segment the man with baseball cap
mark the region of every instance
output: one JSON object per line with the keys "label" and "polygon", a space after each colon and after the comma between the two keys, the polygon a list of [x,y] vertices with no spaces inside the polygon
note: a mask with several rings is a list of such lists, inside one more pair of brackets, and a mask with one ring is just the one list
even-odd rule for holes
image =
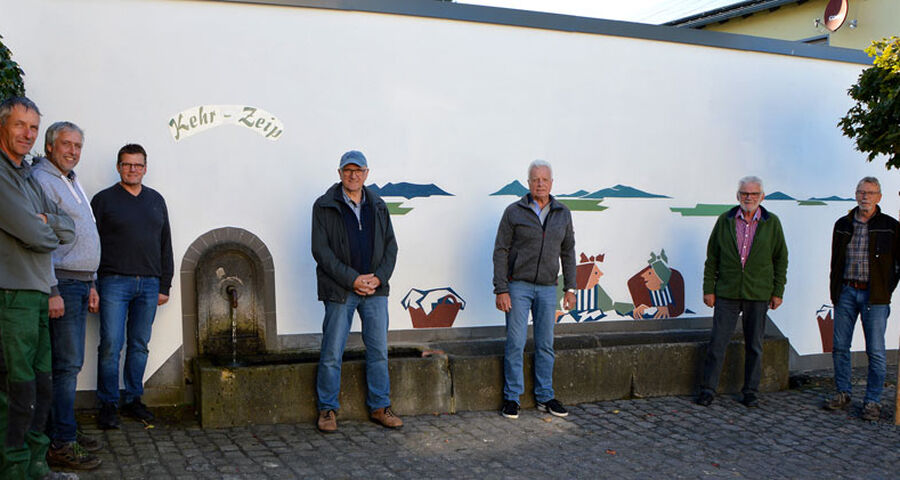
{"label": "man with baseball cap", "polygon": [[328,434],[337,430],[336,414],[340,389],[342,358],[355,312],[359,313],[365,350],[367,390],[367,403],[373,421],[389,428],[400,428],[404,422],[390,409],[387,345],[389,280],[394,268],[398,249],[386,204],[378,195],[364,186],[369,171],[365,157],[360,151],[350,150],[341,157],[338,170],[340,182],[333,185],[314,203],[312,214],[312,253],[316,261],[318,297],[324,304],[323,334],[317,378],[318,416],[317,429]]}

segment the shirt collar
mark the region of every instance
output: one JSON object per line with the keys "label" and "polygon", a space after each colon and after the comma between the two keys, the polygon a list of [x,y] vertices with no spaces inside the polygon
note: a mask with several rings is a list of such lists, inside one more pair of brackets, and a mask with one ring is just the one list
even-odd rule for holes
{"label": "shirt collar", "polygon": [[744,218],[743,211],[739,206],[735,215],[735,218],[744,221],[745,223],[749,223],[759,221],[761,217],[761,208],[759,207],[757,208],[750,221],[751,222],[747,222]]}
{"label": "shirt collar", "polygon": [[353,206],[358,206],[364,203],[366,199],[365,189],[361,189],[361,199],[359,205],[351,199],[347,194],[345,190],[341,186],[340,190],[342,194],[344,201]]}

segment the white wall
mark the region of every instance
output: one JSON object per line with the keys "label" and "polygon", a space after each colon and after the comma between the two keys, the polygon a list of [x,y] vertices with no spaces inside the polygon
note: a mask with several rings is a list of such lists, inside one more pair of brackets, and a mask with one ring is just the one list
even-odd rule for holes
{"label": "white wall", "polygon": [[[650,200],[606,199],[606,212],[574,212],[578,252],[606,253],[601,284],[617,300],[629,300],[625,281],[645,265],[649,252],[665,248],[672,265],[685,275],[687,308],[704,317],[712,312],[701,303],[702,261],[714,217],[681,217],[668,209],[703,203],[733,203],[737,178],[751,173],[762,176],[768,192],[780,190],[798,197],[839,195],[851,198],[857,180],[867,174],[883,178],[885,211],[896,215],[898,182],[878,165],[867,165],[834,125],[851,105],[844,92],[862,69],[861,65],[645,40],[388,15],[199,1],[109,0],[0,0],[0,33],[26,72],[27,93],[43,109],[43,126],[62,119],[78,122],[87,132],[82,161],[77,170],[90,194],[116,182],[115,151],[126,142],[141,142],[149,151],[147,183],[168,199],[177,271],[187,246],[206,231],[227,225],[248,229],[265,242],[275,259],[278,334],[319,332],[323,307],[316,300],[314,262],[309,251],[311,203],[335,180],[338,156],[349,148],[361,149],[370,160],[369,182],[434,183],[456,196],[419,198],[404,203],[415,210],[393,219],[400,247],[390,300],[392,329],[412,328],[399,300],[411,288],[453,287],[468,303],[455,326],[502,325],[491,291],[491,251],[499,215],[512,198],[487,196],[515,178],[524,183],[527,162],[539,157],[554,163],[556,193],[624,184],[673,198]],[[827,281],[831,226],[852,203],[799,208],[794,201],[763,203],[782,218],[791,251],[785,305],[771,315],[801,354],[822,352],[814,312],[828,300]],[[242,128],[228,124],[175,142],[167,122],[180,111],[202,105],[249,104],[269,111],[283,122],[285,131],[277,142]],[[180,281],[176,272],[170,303],[159,310],[154,328],[148,377],[181,345]],[[80,389],[95,387],[96,321],[93,317]],[[895,319],[889,323],[888,348],[897,348],[898,328]],[[860,334],[853,348],[863,348]]]}

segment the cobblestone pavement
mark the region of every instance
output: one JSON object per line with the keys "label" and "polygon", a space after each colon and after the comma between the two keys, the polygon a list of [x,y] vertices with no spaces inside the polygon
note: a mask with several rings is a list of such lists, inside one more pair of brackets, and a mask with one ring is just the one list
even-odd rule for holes
{"label": "cobblestone pavement", "polygon": [[[826,412],[820,406],[833,386],[824,376],[807,377],[805,384],[786,391],[762,395],[760,408],[749,410],[728,395],[719,396],[711,407],[696,406],[690,397],[668,397],[588,403],[570,407],[570,416],[562,419],[525,409],[517,420],[506,419],[494,412],[464,412],[460,414],[406,417],[404,429],[392,432],[369,422],[340,422],[340,432],[323,436],[310,423],[203,430],[191,417],[183,421],[166,414],[152,429],[124,418],[122,430],[101,432],[94,429],[93,418],[83,412],[81,420],[87,433],[101,436],[107,446],[100,454],[104,464],[96,471],[80,474],[83,479],[127,478],[142,479],[422,478],[627,478],[860,478],[879,479],[900,478],[900,427],[893,424],[896,372],[889,376],[881,419],[876,423],[859,419],[863,385],[854,386],[854,406],[846,412]],[[854,378],[863,378],[863,372],[854,372]]]}

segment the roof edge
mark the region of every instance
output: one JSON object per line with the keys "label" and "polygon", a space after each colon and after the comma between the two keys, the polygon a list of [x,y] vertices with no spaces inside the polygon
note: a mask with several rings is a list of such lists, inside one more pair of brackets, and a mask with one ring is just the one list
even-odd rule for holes
{"label": "roof edge", "polygon": [[[239,3],[323,9],[409,16],[579,33],[614,36],[730,49],[868,65],[873,61],[862,50],[806,44],[797,42],[721,32],[707,31],[663,25],[655,25],[495,7],[426,0],[204,0],[211,2]],[[796,2],[805,0],[773,0],[784,3]]]}
{"label": "roof edge", "polygon": [[677,19],[664,23],[664,25],[693,28],[702,27],[714,23],[726,21],[739,16],[750,15],[765,10],[769,10],[793,3],[800,4],[805,3],[810,0],[749,0],[741,2]]}

